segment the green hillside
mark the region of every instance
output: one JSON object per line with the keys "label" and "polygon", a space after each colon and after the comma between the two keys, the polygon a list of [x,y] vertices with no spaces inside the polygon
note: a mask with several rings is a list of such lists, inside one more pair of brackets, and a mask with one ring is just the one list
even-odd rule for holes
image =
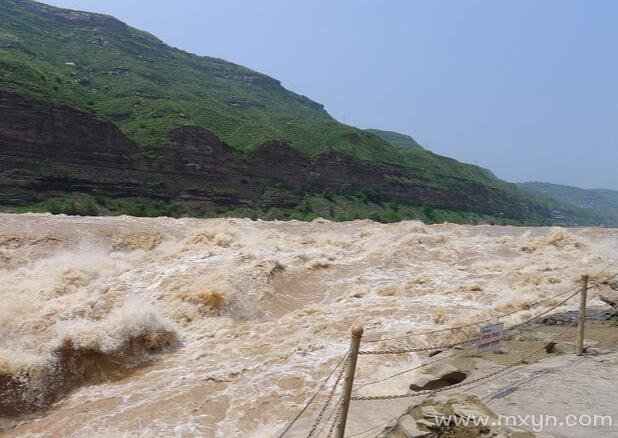
{"label": "green hillside", "polygon": [[232,146],[240,150],[249,150],[269,140],[278,139],[312,155],[330,148],[349,153],[367,160],[398,162],[397,152],[378,137],[358,129],[340,124],[327,114],[321,105],[285,89],[276,80],[241,66],[218,59],[196,56],[168,46],[150,34],[130,27],[110,16],[64,10],[26,0],[3,0],[0,4],[0,69],[3,73],[0,83],[0,89],[15,91],[94,112],[101,117],[113,121],[144,150],[151,153],[165,143],[168,133],[177,126],[193,125],[206,127]]}
{"label": "green hillside", "polygon": [[91,111],[99,117],[113,122],[147,154],[152,155],[165,144],[168,135],[175,127],[190,125],[205,127],[237,150],[247,151],[276,138],[312,156],[327,150],[337,150],[365,160],[403,165],[421,173],[436,184],[443,184],[442,177],[446,175],[492,185],[501,184],[496,178],[477,169],[426,151],[409,137],[396,133],[362,130],[339,123],[328,114],[320,104],[283,88],[277,80],[238,65],[214,58],[197,56],[168,46],[150,34],[133,28],[109,16],[61,9],[27,0],[3,0],[0,4],[0,68],[3,73],[0,89],[15,91],[53,102]]}
{"label": "green hillside", "polygon": [[551,199],[556,202],[555,207],[559,209],[565,209],[567,212],[572,209],[577,209],[580,216],[585,215],[590,217],[590,221],[600,225],[618,227],[618,191],[606,189],[583,189],[575,187],[541,182],[519,183],[521,188],[536,196],[540,196]]}
{"label": "green hillside", "polygon": [[417,168],[428,174],[432,174],[434,179],[439,180],[448,175],[470,180],[479,181],[491,186],[499,188],[508,192],[512,192],[516,196],[521,196],[515,185],[507,183],[498,179],[489,171],[480,167],[460,162],[454,159],[436,154],[424,148],[411,137],[407,135],[389,131],[384,131],[376,129],[368,129],[368,131],[379,136],[384,140],[396,148],[403,157],[408,166]]}
{"label": "green hillside", "polygon": [[412,150],[423,151],[424,149],[421,145],[414,140],[411,136],[392,131],[387,131],[376,129],[366,129],[367,132],[370,132],[379,136],[388,142],[392,145],[398,148],[405,150],[414,149]]}
{"label": "green hillside", "polygon": [[[366,162],[393,165],[406,170],[402,175],[383,174],[384,183],[399,200],[413,189],[425,198],[422,202],[407,196],[409,205],[429,205],[449,209],[455,204],[465,205],[464,210],[483,214],[508,211],[512,219],[522,223],[546,223],[546,203],[513,185],[499,180],[489,171],[429,152],[408,136],[392,132],[359,129],[339,123],[327,113],[320,104],[283,88],[279,81],[244,67],[215,58],[194,55],[167,45],[152,35],[133,28],[110,16],[57,8],[29,0],[1,0],[0,5],[0,91],[35,99],[47,105],[66,106],[90,113],[93,117],[114,123],[147,157],[161,159],[172,133],[180,127],[206,128],[234,149],[243,152],[251,151],[272,140],[278,140],[312,157],[327,151],[335,151]],[[245,200],[221,199],[219,203],[239,204]],[[285,180],[274,183],[279,187],[289,183]],[[112,188],[115,182],[110,180],[105,182]],[[84,175],[78,169],[73,174]],[[252,205],[261,205],[253,199]]]}

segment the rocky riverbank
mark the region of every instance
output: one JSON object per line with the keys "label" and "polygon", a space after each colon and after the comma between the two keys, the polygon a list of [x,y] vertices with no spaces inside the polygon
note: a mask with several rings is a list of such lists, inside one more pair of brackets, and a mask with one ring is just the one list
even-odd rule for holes
{"label": "rocky riverbank", "polygon": [[[584,356],[576,357],[575,352],[576,326],[577,312],[561,312],[536,320],[514,333],[494,352],[479,354],[475,348],[471,352],[464,349],[436,352],[424,362],[429,364],[408,377],[411,392],[427,389],[447,389],[433,396],[421,397],[405,408],[404,413],[384,426],[359,436],[378,436],[382,438],[451,437],[569,437],[618,436],[618,420],[615,408],[615,395],[618,391],[618,384],[614,377],[618,369],[618,329],[614,321],[616,309],[593,308],[588,310]],[[459,389],[448,390],[449,385],[470,381],[495,372],[505,366],[520,363],[501,374]],[[605,296],[611,295],[613,291],[608,289],[600,293]]]}

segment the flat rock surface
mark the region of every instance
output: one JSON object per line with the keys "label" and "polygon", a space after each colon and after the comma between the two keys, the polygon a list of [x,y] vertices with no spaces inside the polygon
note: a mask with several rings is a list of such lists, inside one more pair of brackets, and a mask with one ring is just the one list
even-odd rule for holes
{"label": "flat rock surface", "polygon": [[[518,424],[519,428],[559,437],[618,437],[618,404],[616,399],[618,395],[618,353],[613,352],[603,354],[582,356],[566,355],[550,357],[536,363],[519,367],[512,373],[499,376],[470,391],[497,413],[519,416],[534,415],[537,426],[543,416],[553,416],[557,417],[558,425],[554,426],[552,420],[541,431],[533,425],[531,417],[528,425]],[[569,415],[602,416],[609,416],[613,418],[613,426],[608,425],[607,419],[604,426],[586,426],[582,424],[571,426],[565,424]],[[483,360],[475,372],[482,376],[491,369],[497,369],[496,364]],[[583,424],[588,419],[584,417]]]}
{"label": "flat rock surface", "polygon": [[[518,366],[512,371],[466,387],[443,392],[444,396],[457,392],[466,392],[477,396],[498,415],[530,417],[525,425],[519,418],[515,426],[519,429],[535,432],[538,437],[618,437],[618,354],[616,346],[618,342],[618,329],[605,323],[594,323],[586,327],[586,339],[598,343],[599,354],[587,354],[579,358],[573,354],[548,354],[543,348],[547,339],[563,331],[563,327],[550,325],[535,327],[524,336],[504,343],[504,352],[477,355],[475,351],[465,354],[453,361],[456,366],[469,372],[468,381],[485,375],[523,358],[540,349],[537,354],[529,359],[530,364]],[[410,405],[421,402],[425,397],[418,397],[394,400],[352,402],[350,409],[350,421],[346,434],[361,437],[373,437],[381,433],[388,424],[406,411]],[[613,426],[607,424],[594,427],[580,424],[573,426],[559,425],[566,422],[568,415],[612,416]],[[375,388],[374,393],[398,393],[412,377],[412,373],[402,375]],[[576,338],[576,327],[567,329],[557,341],[570,342]],[[549,418],[549,424],[539,431],[538,422]],[[550,416],[555,416],[558,424],[554,426]]]}

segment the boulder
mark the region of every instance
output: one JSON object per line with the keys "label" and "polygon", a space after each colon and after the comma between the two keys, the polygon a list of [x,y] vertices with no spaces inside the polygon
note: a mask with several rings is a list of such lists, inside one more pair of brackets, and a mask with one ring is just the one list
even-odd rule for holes
{"label": "boulder", "polygon": [[467,373],[450,364],[443,362],[439,362],[425,368],[422,373],[418,374],[410,385],[410,390],[415,391],[438,389],[462,382],[467,377]]}
{"label": "boulder", "polygon": [[515,354],[520,352],[520,350],[518,350],[510,348],[501,347],[491,352],[494,354],[502,355],[511,354]]}
{"label": "boulder", "polygon": [[[475,396],[464,394],[458,394],[446,395],[442,394],[435,397],[427,399],[418,404],[411,405],[399,419],[389,424],[377,438],[423,437],[427,438],[450,437],[475,437],[479,436],[509,438],[531,438],[536,436],[532,433],[526,432],[505,426],[499,426],[496,415]],[[476,426],[474,421],[461,421],[456,419],[479,419]]]}
{"label": "boulder", "polygon": [[611,289],[613,290],[606,290],[600,293],[599,298],[604,302],[609,305],[616,311],[618,311],[618,290],[617,290]]}
{"label": "boulder", "polygon": [[417,424],[425,427],[428,429],[432,430],[433,429],[438,429],[439,427],[436,423],[435,421],[423,418],[423,419],[416,420]]}
{"label": "boulder", "polygon": [[564,313],[556,314],[545,317],[541,320],[543,325],[559,325],[563,326],[571,323],[576,320],[577,316],[576,312],[566,312]]}
{"label": "boulder", "polygon": [[397,424],[398,428],[401,432],[406,438],[417,438],[424,437],[430,434],[430,432],[421,430],[418,425],[415,419],[411,415],[405,414],[398,419]]}
{"label": "boulder", "polygon": [[[576,352],[576,344],[572,342],[549,342],[545,347],[546,352],[549,354],[572,354]],[[584,353],[590,348],[595,346],[599,344],[598,342],[589,340],[584,340]]]}
{"label": "boulder", "polygon": [[488,414],[477,407],[458,403],[453,403],[452,408],[453,414],[461,418],[468,419],[476,418],[480,418]]}
{"label": "boulder", "polygon": [[575,343],[569,342],[549,342],[545,347],[546,352],[549,354],[571,354],[576,352],[576,347]]}
{"label": "boulder", "polygon": [[[424,418],[434,418],[439,417],[442,415],[441,411],[434,406],[433,405],[429,405],[427,406],[422,406],[421,408],[421,412]],[[434,401],[435,403],[435,399],[434,397]],[[440,403],[443,404],[445,403]]]}

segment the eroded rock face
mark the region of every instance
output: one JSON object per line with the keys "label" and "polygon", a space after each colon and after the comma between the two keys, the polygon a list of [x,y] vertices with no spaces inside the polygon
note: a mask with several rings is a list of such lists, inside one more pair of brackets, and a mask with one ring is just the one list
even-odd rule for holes
{"label": "eroded rock face", "polygon": [[379,438],[417,438],[424,437],[429,438],[446,437],[490,437],[513,438],[531,438],[536,436],[532,433],[523,431],[500,425],[497,416],[475,396],[464,394],[455,394],[451,395],[440,395],[426,400],[419,404],[410,406],[405,413],[386,428],[383,432],[378,435]]}
{"label": "eroded rock face", "polygon": [[181,201],[188,210],[244,207],[259,208],[294,206],[296,200],[276,193],[278,188],[320,191],[327,189],[355,191],[362,188],[371,187],[392,198],[415,203],[427,203],[442,207],[516,216],[527,213],[529,206],[504,201],[509,195],[469,180],[457,181],[443,178],[459,191],[435,187],[421,175],[417,175],[407,168],[363,161],[340,153],[328,152],[311,158],[281,142],[271,141],[246,154],[238,153],[204,128],[182,127],[171,134],[168,144],[163,146],[158,157],[149,159],[111,122],[96,119],[93,115],[66,107],[56,107],[12,93],[0,92],[0,203],[8,204],[36,202],[48,197],[82,194],[124,198]]}
{"label": "eroded rock face", "polygon": [[141,155],[133,143],[124,136],[113,124],[99,120],[88,114],[65,107],[53,107],[32,101],[11,93],[0,93],[0,181],[0,203],[11,204],[22,202],[35,202],[50,196],[63,196],[76,193],[101,194],[112,197],[155,197],[156,192],[143,183],[144,177],[137,169],[136,165]]}

